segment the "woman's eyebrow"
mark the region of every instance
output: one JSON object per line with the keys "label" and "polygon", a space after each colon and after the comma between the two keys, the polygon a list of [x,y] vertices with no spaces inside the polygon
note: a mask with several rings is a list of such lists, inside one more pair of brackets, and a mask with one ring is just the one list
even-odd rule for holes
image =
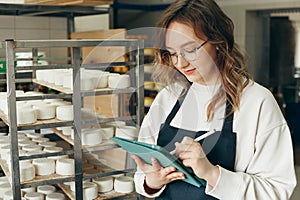
{"label": "woman's eyebrow", "polygon": [[[188,41],[188,42],[181,44],[180,47],[182,48],[192,44],[197,44],[197,42],[195,41]],[[166,49],[169,50],[176,50],[174,48],[170,46],[166,46]]]}

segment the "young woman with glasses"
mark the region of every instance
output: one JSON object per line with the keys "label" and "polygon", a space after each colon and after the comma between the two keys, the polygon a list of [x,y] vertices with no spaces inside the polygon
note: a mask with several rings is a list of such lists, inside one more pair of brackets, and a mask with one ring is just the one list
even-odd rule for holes
{"label": "young woman with glasses", "polygon": [[[139,141],[159,145],[171,152],[175,148],[176,155],[186,167],[190,167],[195,176],[205,181],[207,185],[199,187],[194,186],[184,181],[186,176],[172,165],[164,167],[153,157],[152,163],[146,163],[136,155],[132,156],[138,166],[135,176],[136,192],[151,198],[177,200],[186,199],[190,200],[217,199],[277,200],[289,199],[296,184],[293,159],[293,153],[290,132],[285,120],[273,96],[268,90],[252,80],[246,70],[244,56],[235,43],[233,35],[233,23],[213,0],[178,0],[166,10],[159,23],[157,61],[154,76],[155,80],[165,83],[166,87],[157,96],[144,120],[140,130]],[[199,142],[193,140],[211,130],[217,131]]]}

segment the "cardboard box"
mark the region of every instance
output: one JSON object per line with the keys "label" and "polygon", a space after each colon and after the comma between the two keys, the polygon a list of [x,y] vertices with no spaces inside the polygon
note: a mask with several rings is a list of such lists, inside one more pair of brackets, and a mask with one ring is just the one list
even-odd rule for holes
{"label": "cardboard box", "polygon": [[[124,47],[107,47],[101,46],[101,44],[100,43],[98,47],[88,47],[82,48],[83,63],[109,62],[120,62],[125,61],[125,57],[124,56],[126,52],[126,48]],[[75,32],[71,33],[70,38],[73,39],[125,39],[126,35],[126,29],[112,29],[108,30],[89,31],[83,32]]]}
{"label": "cardboard box", "polygon": [[[82,48],[82,55],[83,63],[90,64],[88,63],[107,62],[121,62],[126,60],[124,56],[126,52],[126,47],[101,47],[101,44],[99,44],[99,47],[86,47]],[[84,97],[84,107],[89,108],[99,113],[108,117],[118,117],[120,113],[118,113],[119,109],[119,104],[118,95],[102,95],[98,96]],[[70,38],[73,39],[126,39],[126,29],[111,29],[109,30],[104,30],[81,32],[75,32],[71,33]]]}

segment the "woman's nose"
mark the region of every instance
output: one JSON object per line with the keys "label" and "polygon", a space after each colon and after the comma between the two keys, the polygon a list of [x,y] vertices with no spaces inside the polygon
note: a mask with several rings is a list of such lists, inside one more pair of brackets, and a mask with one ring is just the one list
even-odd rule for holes
{"label": "woman's nose", "polygon": [[180,54],[179,53],[177,60],[178,58],[178,63],[177,64],[178,68],[183,68],[189,65],[189,62],[183,57],[185,56],[183,56]]}

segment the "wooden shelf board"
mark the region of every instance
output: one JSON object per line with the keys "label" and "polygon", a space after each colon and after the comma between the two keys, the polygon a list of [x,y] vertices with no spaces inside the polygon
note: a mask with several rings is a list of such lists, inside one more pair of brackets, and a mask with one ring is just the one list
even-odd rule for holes
{"label": "wooden shelf board", "polygon": [[[136,192],[128,193],[121,193],[115,192],[113,189],[112,191],[105,193],[98,193],[98,197],[93,200],[96,200],[107,199],[120,197],[123,196],[131,195],[136,194]],[[70,187],[64,184],[58,184],[58,185],[61,189],[71,200],[75,200],[76,199],[75,196],[74,192],[70,190]]]}
{"label": "wooden shelf board", "polygon": [[[98,89],[83,91],[80,92],[84,93],[96,93],[111,94],[126,93],[130,92],[134,92],[136,90],[132,87],[128,88],[122,89],[118,89],[104,88]],[[44,81],[41,81],[34,79],[32,81],[37,84],[50,88],[56,90],[65,94],[73,94],[73,90],[65,88],[64,87],[49,83]],[[125,92],[122,92],[123,91]]]}
{"label": "wooden shelf board", "polygon": [[[116,143],[110,140],[106,139],[107,140],[103,140],[103,142],[99,144],[95,145],[82,145],[82,149],[88,149],[93,148],[109,146],[117,144]],[[64,135],[62,132],[63,131],[60,131],[55,128],[50,128],[53,132],[63,139],[70,144],[74,146],[74,140],[69,136]]]}
{"label": "wooden shelf board", "polygon": [[[55,119],[50,119],[46,120],[37,120],[37,122],[30,124],[19,124],[18,127],[34,126],[45,125],[58,124],[59,122],[59,124],[68,122],[72,122],[70,121],[63,121]],[[4,114],[1,110],[0,113],[0,117],[3,121],[4,122],[8,125],[9,125],[8,120],[8,118],[6,114]]]}
{"label": "wooden shelf board", "polygon": [[[23,184],[29,184],[45,181],[54,180],[58,180],[66,178],[71,178],[74,176],[64,176],[56,174],[51,174],[53,175],[41,176],[37,176],[32,180],[28,181],[24,181],[20,183]],[[4,160],[0,160],[0,162],[2,169],[7,177],[11,177],[10,171],[7,164]],[[9,178],[10,183],[11,182],[11,178]]]}
{"label": "wooden shelf board", "polygon": [[39,84],[44,86],[58,91],[66,94],[72,94],[73,92],[72,90],[65,88],[64,87],[53,84],[43,81],[39,81],[35,79],[31,80],[35,83]]}

